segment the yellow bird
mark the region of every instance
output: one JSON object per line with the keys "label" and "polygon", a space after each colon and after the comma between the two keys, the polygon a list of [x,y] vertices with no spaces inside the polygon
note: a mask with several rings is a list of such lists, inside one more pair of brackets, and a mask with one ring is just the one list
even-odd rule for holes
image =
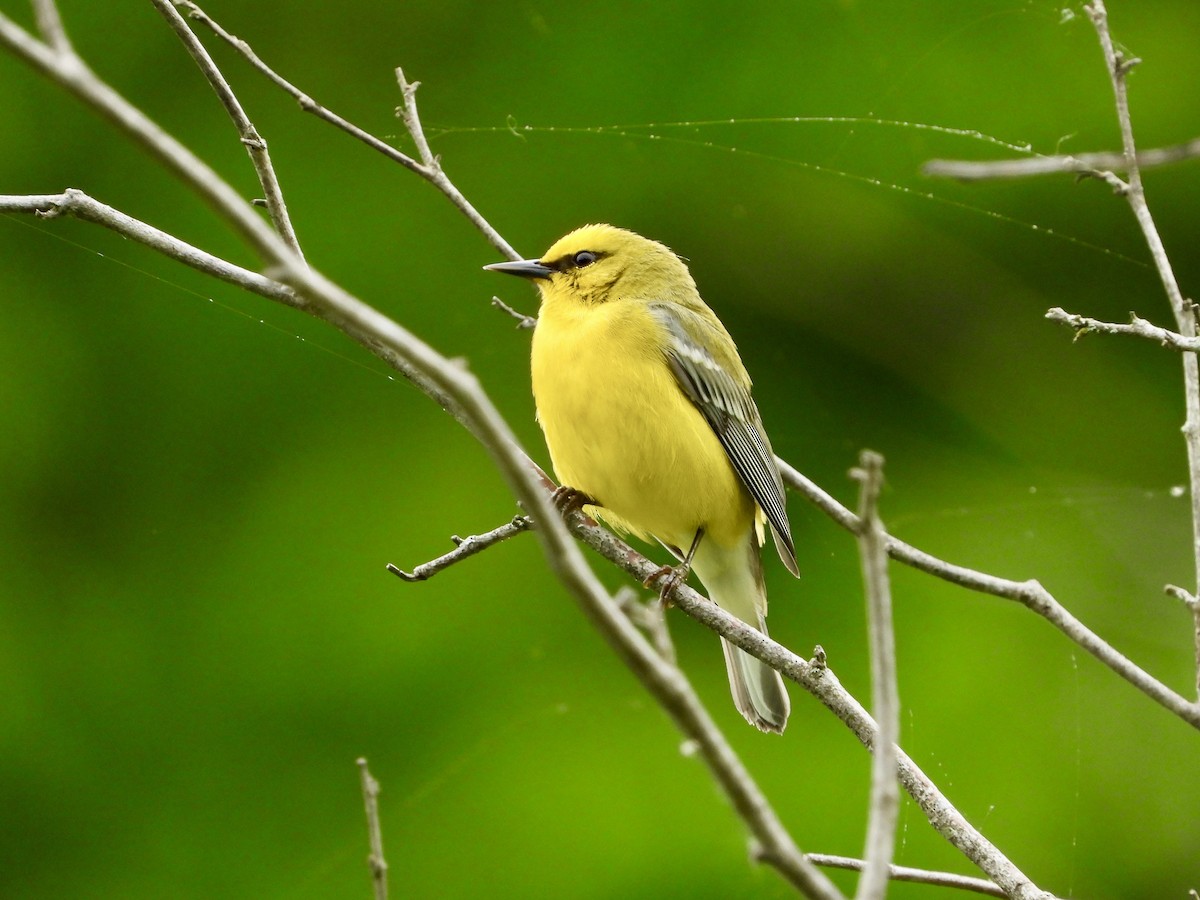
{"label": "yellow bird", "polygon": [[[494,264],[484,268],[534,280],[543,299],[532,345],[532,381],[537,413],[560,484],[581,495],[586,509],[619,530],[658,540],[683,564],[675,577],[685,577],[689,564],[718,606],[765,633],[767,603],[759,553],[768,523],[781,559],[792,573],[798,575],[781,478],[751,393],[751,380],[726,329],[702,299],[684,262],[666,246],[610,225],[587,225],[561,238],[540,259]],[[763,731],[782,733],[789,715],[789,700],[779,673],[722,639],[733,700],[744,718]]]}

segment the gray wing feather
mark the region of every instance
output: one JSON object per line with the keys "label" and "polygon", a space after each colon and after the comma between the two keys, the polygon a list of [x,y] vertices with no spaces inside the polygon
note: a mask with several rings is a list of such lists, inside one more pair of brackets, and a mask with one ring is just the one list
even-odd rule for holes
{"label": "gray wing feather", "polygon": [[[757,409],[749,393],[689,333],[680,320],[681,315],[693,315],[664,304],[651,304],[652,313],[669,331],[672,338],[667,354],[667,361],[681,388],[702,414],[716,435],[738,475],[765,514],[781,559],[793,574],[799,575],[785,504],[784,487]],[[696,316],[696,328],[712,327]]]}

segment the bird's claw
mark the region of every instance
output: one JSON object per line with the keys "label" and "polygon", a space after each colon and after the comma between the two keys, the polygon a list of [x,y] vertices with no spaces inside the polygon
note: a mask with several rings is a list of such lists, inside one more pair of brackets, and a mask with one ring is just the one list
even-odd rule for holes
{"label": "bird's claw", "polygon": [[564,485],[555,489],[551,496],[551,501],[560,514],[565,517],[587,505],[596,505],[596,500],[585,493],[575,488]]}
{"label": "bird's claw", "polygon": [[655,582],[661,580],[661,584],[659,588],[659,598],[664,608],[670,608],[673,604],[673,597],[678,587],[684,583],[688,576],[690,567],[685,565],[672,566],[664,565],[657,569],[644,579],[643,586],[650,589]]}

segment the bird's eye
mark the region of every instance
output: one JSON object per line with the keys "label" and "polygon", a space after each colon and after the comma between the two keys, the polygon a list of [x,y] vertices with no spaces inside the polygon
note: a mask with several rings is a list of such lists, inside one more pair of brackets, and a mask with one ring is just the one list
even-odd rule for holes
{"label": "bird's eye", "polygon": [[597,259],[597,255],[591,251],[584,250],[576,253],[573,259],[575,266],[581,268],[593,264]]}

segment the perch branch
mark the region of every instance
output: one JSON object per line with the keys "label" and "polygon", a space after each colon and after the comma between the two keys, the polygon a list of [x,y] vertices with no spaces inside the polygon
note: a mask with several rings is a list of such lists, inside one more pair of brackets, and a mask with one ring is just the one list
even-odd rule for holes
{"label": "perch branch", "polygon": [[518,515],[509,522],[483,534],[469,536],[463,539],[453,535],[451,539],[456,545],[455,549],[435,559],[417,566],[410,573],[390,563],[386,567],[388,571],[408,582],[417,582],[424,581],[460,561],[531,528],[534,524],[529,517]]}
{"label": "perch branch", "polygon": [[361,757],[356,761],[360,771],[361,784],[368,829],[370,852],[368,858],[368,865],[371,872],[375,900],[387,900],[388,894],[387,872],[388,868],[384,855],[378,805],[380,789],[379,783],[369,772],[367,760]]}
{"label": "perch branch", "polygon": [[[871,716],[841,685],[829,667],[807,661],[712,603],[684,583],[673,593],[673,603],[680,610],[764,662],[809,692],[847,726],[868,749],[876,745],[878,728]],[[903,751],[897,749],[897,765],[900,783],[924,813],[933,827],[998,885],[1007,896],[1021,900],[1044,900],[1052,896],[1040,890],[963,816],[929,778]],[[570,531],[611,562],[641,582],[660,568],[620,539],[577,511],[567,520]],[[546,486],[553,487],[552,482],[542,473]]]}
{"label": "perch branch", "polygon": [[873,756],[868,827],[864,856],[865,864],[856,890],[856,900],[881,900],[886,894],[895,841],[895,831],[899,808],[899,789],[896,778],[896,748],[899,738],[899,706],[890,584],[887,571],[886,535],[878,514],[878,502],[883,480],[883,456],[870,451],[862,451],[859,466],[850,473],[861,484],[858,541],[867,603],[872,687],[872,707],[879,728],[872,744]]}

